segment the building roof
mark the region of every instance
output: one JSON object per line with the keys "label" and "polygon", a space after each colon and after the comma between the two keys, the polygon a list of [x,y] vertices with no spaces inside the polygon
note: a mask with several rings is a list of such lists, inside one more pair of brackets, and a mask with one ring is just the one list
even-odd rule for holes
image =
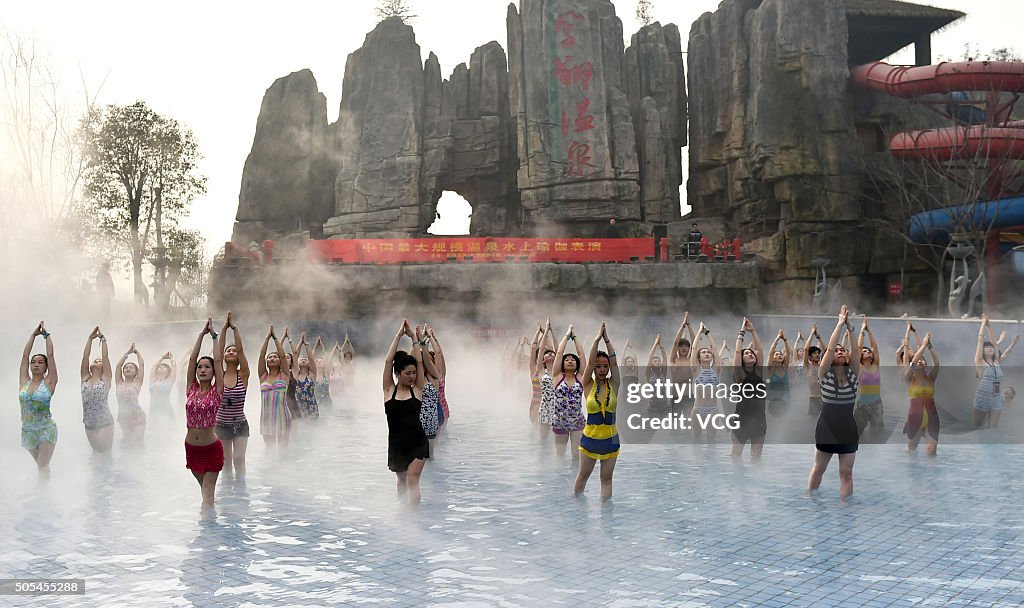
{"label": "building roof", "polygon": [[964,12],[895,0],[845,0],[847,15],[861,17],[883,17],[910,18],[942,22],[936,29],[946,26],[964,17]]}
{"label": "building roof", "polygon": [[855,65],[882,59],[905,47],[927,39],[934,32],[948,26],[966,16],[963,12],[896,0],[845,0],[849,33],[848,44],[850,62]]}

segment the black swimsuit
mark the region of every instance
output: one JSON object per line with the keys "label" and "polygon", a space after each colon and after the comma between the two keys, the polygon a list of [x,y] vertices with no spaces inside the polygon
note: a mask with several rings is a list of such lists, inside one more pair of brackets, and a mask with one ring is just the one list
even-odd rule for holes
{"label": "black swimsuit", "polygon": [[388,468],[395,473],[405,472],[414,460],[429,458],[429,444],[420,422],[420,411],[422,402],[410,388],[411,398],[397,401],[397,384],[390,399],[384,403],[388,425]]}
{"label": "black swimsuit", "polygon": [[744,397],[736,406],[735,412],[739,419],[739,428],[732,431],[734,437],[741,443],[763,441],[767,433],[766,410],[765,398],[757,397],[758,388],[764,384],[763,378],[754,371],[746,372],[741,384]]}

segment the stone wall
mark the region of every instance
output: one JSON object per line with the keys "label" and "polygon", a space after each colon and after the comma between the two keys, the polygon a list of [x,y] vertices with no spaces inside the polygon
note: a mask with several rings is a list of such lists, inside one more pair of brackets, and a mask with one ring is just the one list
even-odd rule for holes
{"label": "stone wall", "polygon": [[543,316],[540,310],[584,308],[642,316],[689,309],[742,313],[757,308],[760,277],[755,263],[647,263],[625,264],[502,263],[428,264],[393,266],[351,265],[325,265],[294,262],[264,267],[215,267],[210,281],[219,288],[210,296],[210,314],[228,310],[262,316],[306,319],[416,315],[419,307],[445,311],[447,315],[473,317],[481,309],[504,311],[507,315]]}
{"label": "stone wall", "polygon": [[693,87],[689,98],[690,122],[688,198],[696,216],[724,216],[731,229],[743,235],[764,265],[766,279],[785,292],[780,299],[809,298],[803,279],[813,282],[814,269],[809,262],[816,257],[831,258],[830,275],[852,277],[868,272],[871,250],[862,228],[863,161],[848,84],[845,4],[840,0],[724,0],[716,12],[703,15],[692,25],[688,50],[689,78],[702,86]]}

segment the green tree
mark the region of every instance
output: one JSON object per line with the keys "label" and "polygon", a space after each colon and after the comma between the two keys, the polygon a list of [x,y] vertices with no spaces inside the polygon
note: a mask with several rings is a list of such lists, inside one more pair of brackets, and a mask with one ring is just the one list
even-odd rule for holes
{"label": "green tree", "polygon": [[83,122],[80,130],[86,162],[85,193],[91,202],[100,230],[114,241],[124,244],[131,257],[136,300],[148,301],[148,293],[142,275],[142,262],[149,251],[151,227],[155,229],[157,246],[162,248],[165,229],[177,229],[177,223],[197,196],[205,193],[205,177],[198,172],[199,150],[193,133],[173,119],[158,114],[140,101],[128,106],[111,105],[90,112]]}

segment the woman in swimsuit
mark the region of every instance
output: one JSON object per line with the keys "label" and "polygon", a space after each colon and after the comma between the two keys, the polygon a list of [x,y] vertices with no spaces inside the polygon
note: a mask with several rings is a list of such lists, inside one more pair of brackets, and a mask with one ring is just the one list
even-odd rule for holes
{"label": "woman in swimsuit", "polygon": [[[1009,356],[1021,336],[1016,336],[1007,349],[1000,354],[988,316],[983,314],[981,326],[979,330],[975,361],[976,370],[980,379],[975,396],[973,422],[974,428],[997,427],[1003,409],[1002,388],[1004,372],[1000,364]],[[984,340],[987,332],[988,340]]]}
{"label": "woman in swimsuit", "polygon": [[[260,432],[268,448],[275,445],[287,448],[292,419],[291,412],[286,403],[290,372],[290,368],[282,341],[275,336],[272,324],[261,348],[258,361],[258,372],[260,380],[261,404]],[[276,349],[268,354],[268,346],[271,340],[275,342]]]}
{"label": "woman in swimsuit", "polygon": [[222,391],[224,374],[222,344],[214,338],[213,357],[199,355],[205,335],[215,336],[212,319],[208,319],[191,352],[187,370],[188,387],[185,406],[187,429],[185,441],[186,468],[190,469],[201,489],[203,510],[213,507],[217,477],[224,466],[224,448],[215,431],[217,414],[223,399]]}
{"label": "woman in swimsuit", "polygon": [[[809,393],[808,400],[808,416],[819,417],[822,406],[821,391],[819,381],[819,370],[824,346],[816,324],[813,324],[807,339],[803,359],[803,375],[806,381]],[[816,341],[817,345],[812,345],[812,338]]]}
{"label": "woman in swimsuit", "polygon": [[540,375],[539,371],[541,362],[540,354],[541,348],[541,343],[544,337],[544,331],[539,322],[537,324],[537,330],[531,343],[531,351],[530,368],[532,393],[529,408],[529,418],[532,423],[544,433],[539,424],[539,415],[541,392],[540,379]]}
{"label": "woman in swimsuit", "polygon": [[[230,474],[233,470],[239,479],[245,476],[245,459],[250,430],[244,409],[246,395],[250,374],[250,368],[244,352],[241,334],[234,323],[233,316],[229,310],[219,338],[218,347],[223,353],[224,378],[222,391],[223,397],[217,416],[216,433],[224,445],[225,469]],[[233,331],[233,345],[225,346],[228,328]]]}
{"label": "woman in swimsuit", "polygon": [[[313,349],[317,372],[316,377],[315,393],[318,409],[323,408],[331,408],[333,404],[333,400],[331,390],[334,370],[334,366],[330,363],[335,361],[337,345],[328,352],[320,337],[318,337]],[[319,357],[317,355],[321,350],[327,354]]]}
{"label": "woman in swimsuit", "polygon": [[798,331],[796,339],[793,346],[793,357],[791,357],[791,364],[794,380],[800,382],[805,380],[804,358],[805,349],[804,345],[805,341],[802,332]]}
{"label": "woman in swimsuit", "polygon": [[[790,376],[789,376],[791,353],[784,331],[780,330],[770,346],[769,351],[767,394],[768,410],[774,417],[782,417],[787,410],[790,403]],[[782,350],[775,350],[780,340],[782,344]]]}
{"label": "woman in swimsuit", "polygon": [[[139,402],[139,397],[144,380],[145,369],[143,358],[136,348],[136,343],[132,343],[129,349],[117,363],[115,381],[118,406],[118,423],[121,428],[125,442],[137,445],[143,441],[146,425],[146,416]],[[136,355],[137,363],[127,362],[127,358],[132,355]]]}
{"label": "woman in swimsuit", "polygon": [[174,360],[171,352],[167,352],[161,358],[154,370],[153,377],[150,383],[150,415],[154,422],[160,420],[173,422],[175,417],[170,398],[176,378],[177,370],[177,364]]}
{"label": "woman in swimsuit", "polygon": [[635,351],[628,340],[627,340],[624,346],[624,355],[623,364],[621,370],[622,376],[621,385],[627,386],[639,383],[639,373]]}
{"label": "woman in swimsuit", "polygon": [[439,426],[439,394],[437,389],[438,377],[438,371],[431,361],[428,350],[429,343],[426,337],[422,332],[421,327],[416,325],[413,351],[418,350],[423,367],[425,381],[422,388],[420,416],[421,425],[429,443],[431,456],[433,455]]}
{"label": "woman in swimsuit", "polygon": [[[300,336],[300,341],[295,356],[298,366],[298,371],[294,376],[296,385],[295,399],[304,420],[317,420],[319,416],[319,409],[315,390],[317,367],[310,346],[307,341],[305,331]],[[301,354],[304,348],[306,354]]]}
{"label": "woman in swimsuit", "polygon": [[433,367],[434,371],[430,373],[435,375],[438,381],[437,385],[438,397],[439,434],[442,433],[450,416],[450,411],[445,391],[446,369],[445,356],[439,341],[436,337],[432,326],[426,326],[424,332],[424,339],[429,341],[429,361],[431,365],[427,368]]}
{"label": "woman in swimsuit", "polygon": [[822,405],[815,431],[816,448],[814,462],[808,483],[809,493],[817,489],[833,455],[839,454],[840,498],[845,501],[853,492],[853,468],[859,441],[856,422],[853,416],[853,408],[857,398],[859,369],[859,357],[851,357],[849,352],[840,343],[841,333],[845,327],[847,334],[852,334],[853,329],[848,320],[849,311],[847,306],[843,304],[836,327],[822,356],[818,371]]}
{"label": "woman in swimsuit", "polygon": [[538,381],[540,390],[538,420],[542,441],[546,441],[547,437],[551,435],[551,428],[554,421],[554,414],[556,406],[556,397],[554,389],[554,381],[551,374],[556,354],[553,335],[549,318],[541,338],[541,346],[538,350],[537,355],[538,359],[534,366],[538,374]]}
{"label": "woman in swimsuit", "polygon": [[[111,450],[114,434],[114,420],[109,407],[109,395],[112,377],[112,370],[108,353],[107,342],[99,327],[95,327],[87,340],[81,363],[81,390],[83,409],[83,420],[88,440],[93,450],[97,452],[107,452]],[[101,346],[101,357],[91,361],[92,344],[95,339],[99,339]]]}
{"label": "woman in swimsuit", "polygon": [[[554,362],[553,376],[556,380],[555,385],[556,402],[552,428],[555,438],[555,455],[563,459],[567,444],[571,441],[572,445],[571,457],[573,464],[578,463],[580,437],[586,424],[586,419],[583,414],[583,386],[578,376],[579,372],[587,366],[573,330],[571,323],[558,348]],[[571,339],[577,354],[565,353],[565,348]]]}
{"label": "woman in swimsuit", "polygon": [[[745,318],[737,335],[734,362],[735,370],[733,379],[741,385],[741,401],[736,404],[736,413],[739,420],[739,428],[732,430],[732,457],[741,458],[744,444],[750,441],[752,461],[760,461],[767,430],[765,403],[766,392],[761,363],[763,356],[762,345],[752,323]],[[750,348],[743,348],[746,331],[751,332],[752,344]],[[774,351],[778,339],[786,340],[782,330],[771,346],[773,354],[781,354]],[[779,361],[781,368],[786,369],[786,361]]]}
{"label": "woman in swimsuit", "polygon": [[[694,381],[692,361],[693,344],[695,340],[694,332],[689,320],[689,315],[687,311],[679,328],[672,346],[672,351],[667,362],[670,374],[667,379],[678,385],[690,384]],[[688,390],[680,401],[670,400],[672,412],[676,414],[682,413],[686,416],[690,416],[694,406],[694,395]],[[688,338],[684,337],[684,333],[688,334]]]}
{"label": "woman in swimsuit", "polygon": [[[388,468],[396,473],[399,498],[406,497],[411,505],[419,505],[421,498],[419,482],[426,459],[430,458],[428,441],[420,423],[420,411],[422,403],[417,393],[421,395],[425,381],[420,351],[416,344],[415,335],[409,326],[407,319],[403,319],[403,324],[395,336],[387,354],[383,372],[382,388],[385,401],[384,407],[388,425]],[[412,355],[398,350],[398,344],[404,335],[414,340]]]}
{"label": "woman in swimsuit", "polygon": [[[859,379],[860,387],[857,406],[853,412],[858,426],[858,434],[862,437],[869,425],[873,436],[877,437],[884,433],[884,413],[881,395],[881,372],[878,360],[878,346],[875,338],[868,325],[868,321],[865,316],[857,341],[857,352],[860,356],[861,370]],[[866,335],[870,341],[870,346],[866,346],[864,341]]]}
{"label": "woman in swimsuit", "polygon": [[[719,412],[719,408],[717,394],[720,383],[721,362],[717,358],[714,348],[715,343],[707,327],[701,323],[691,349],[691,357],[690,362],[693,381],[692,387],[694,399],[693,415],[707,418]],[[711,424],[707,430],[707,443],[714,443],[716,439],[716,428]],[[694,423],[692,426],[694,441],[701,442],[701,424]]]}
{"label": "woman in swimsuit", "polygon": [[[583,374],[583,390],[587,397],[586,405],[587,417],[579,449],[581,454],[579,471],[574,484],[574,495],[581,495],[597,462],[601,462],[600,478],[602,500],[612,496],[612,478],[620,447],[616,423],[617,395],[620,384],[619,373],[615,351],[607,335],[606,324],[602,323],[599,333],[593,342],[587,359],[589,363]],[[605,342],[606,351],[598,351],[600,340]]]}
{"label": "woman in swimsuit", "polygon": [[[903,378],[908,387],[908,394],[910,401],[907,421],[903,431],[908,437],[907,451],[916,450],[922,435],[926,435],[928,444],[927,453],[930,457],[936,455],[940,422],[934,398],[935,394],[935,384],[939,371],[939,359],[931,342],[931,334],[927,333],[921,346],[914,355],[904,372]],[[932,359],[930,370],[926,357],[926,351],[930,352]]]}
{"label": "woman in swimsuit", "polygon": [[[45,330],[44,322],[40,322],[29,338],[24,350],[19,372],[20,388],[19,397],[21,412],[21,444],[33,457],[40,473],[45,476],[49,471],[49,466],[58,436],[57,428],[51,412],[51,400],[58,382],[58,374],[53,352],[53,344],[49,333]],[[46,354],[30,355],[37,335],[45,339]]]}
{"label": "woman in swimsuit", "polygon": [[[654,386],[659,382],[664,386],[670,379],[668,369],[665,364],[667,356],[661,341],[661,334],[658,332],[649,354],[646,372],[647,383]],[[663,389],[654,394],[662,397],[652,396],[648,401],[648,412],[656,416],[669,413],[673,410],[673,400],[669,398],[668,393]],[[655,431],[651,430],[648,435],[653,436]]]}

